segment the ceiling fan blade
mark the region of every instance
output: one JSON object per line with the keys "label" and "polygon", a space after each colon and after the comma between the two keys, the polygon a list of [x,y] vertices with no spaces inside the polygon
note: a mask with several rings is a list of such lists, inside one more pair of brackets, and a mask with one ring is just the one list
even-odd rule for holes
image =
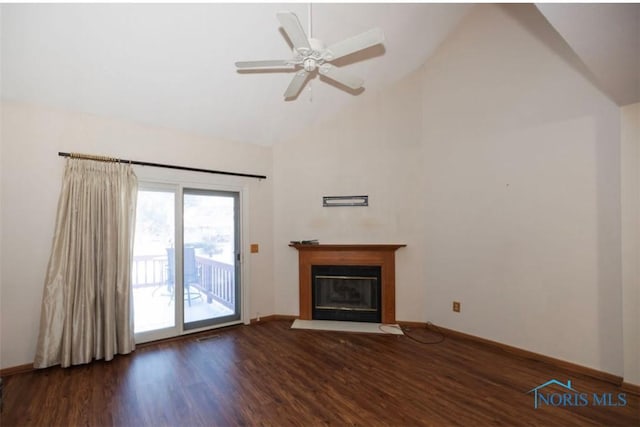
{"label": "ceiling fan blade", "polygon": [[240,61],[235,63],[236,68],[254,68],[277,67],[285,67],[294,65],[288,60],[261,60],[257,61]]}
{"label": "ceiling fan blade", "polygon": [[296,73],[284,94],[284,98],[295,98],[303,87],[305,82],[307,78],[308,72],[304,70],[301,70]]}
{"label": "ceiling fan blade", "polygon": [[296,15],[289,11],[282,11],[277,13],[277,18],[288,36],[293,46],[296,50],[309,51],[311,50],[308,39]]}
{"label": "ceiling fan blade", "polygon": [[318,68],[319,73],[339,83],[352,89],[358,89],[363,86],[364,81],[361,77],[354,76],[330,64],[325,63]]}
{"label": "ceiling fan blade", "polygon": [[384,34],[380,28],[374,28],[365,32],[343,40],[327,47],[324,57],[327,61],[331,61],[381,43],[383,43],[385,39]]}

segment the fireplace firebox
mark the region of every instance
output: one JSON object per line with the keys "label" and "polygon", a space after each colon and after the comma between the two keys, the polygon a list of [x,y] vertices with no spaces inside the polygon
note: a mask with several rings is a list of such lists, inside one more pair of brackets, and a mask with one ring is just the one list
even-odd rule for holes
{"label": "fireplace firebox", "polygon": [[381,268],[377,266],[323,265],[315,265],[311,267],[312,299],[312,318],[319,320],[360,321],[363,322],[381,322]]}

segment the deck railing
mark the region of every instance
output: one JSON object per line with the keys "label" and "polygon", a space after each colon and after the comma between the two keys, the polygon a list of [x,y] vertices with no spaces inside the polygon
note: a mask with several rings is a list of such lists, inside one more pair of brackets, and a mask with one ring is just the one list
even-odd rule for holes
{"label": "deck railing", "polygon": [[227,307],[233,310],[235,309],[235,266],[204,257],[196,256],[196,261],[199,273],[199,280],[200,290],[206,294],[209,303],[213,299]]}
{"label": "deck railing", "polygon": [[[207,257],[195,256],[199,282],[191,284],[207,296],[207,302],[210,303],[214,300],[235,311],[235,269],[234,265],[219,262]],[[137,287],[169,285],[168,276],[169,269],[167,264],[168,260],[167,256],[142,255],[133,257],[132,273],[132,286]]]}
{"label": "deck railing", "polygon": [[132,284],[134,287],[155,286],[167,283],[167,256],[143,255],[141,256],[133,256],[132,275]]}

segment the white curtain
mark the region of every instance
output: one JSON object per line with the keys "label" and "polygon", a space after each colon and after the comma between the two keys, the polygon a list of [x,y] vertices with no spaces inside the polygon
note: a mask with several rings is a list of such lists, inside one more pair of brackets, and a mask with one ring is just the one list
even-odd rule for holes
{"label": "white curtain", "polygon": [[63,367],[90,362],[95,359],[112,360],[115,354],[125,354],[134,351],[133,307],[130,269],[132,256],[137,192],[137,179],[130,165],[117,163],[68,158],[59,200],[54,239],[45,281],[38,341],[34,367],[41,368],[59,364]]}

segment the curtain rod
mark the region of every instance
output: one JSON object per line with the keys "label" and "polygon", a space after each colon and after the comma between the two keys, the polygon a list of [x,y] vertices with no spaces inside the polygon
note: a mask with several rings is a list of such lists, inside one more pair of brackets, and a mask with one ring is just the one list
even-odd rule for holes
{"label": "curtain rod", "polygon": [[110,162],[127,163],[135,165],[148,166],[172,169],[208,173],[234,176],[245,177],[260,179],[264,179],[268,178],[264,175],[249,174],[233,172],[205,169],[181,166],[175,165],[155,163],[121,159],[104,156],[91,155],[76,153],[58,152],[58,155],[62,157],[68,157],[82,159],[102,161]]}

